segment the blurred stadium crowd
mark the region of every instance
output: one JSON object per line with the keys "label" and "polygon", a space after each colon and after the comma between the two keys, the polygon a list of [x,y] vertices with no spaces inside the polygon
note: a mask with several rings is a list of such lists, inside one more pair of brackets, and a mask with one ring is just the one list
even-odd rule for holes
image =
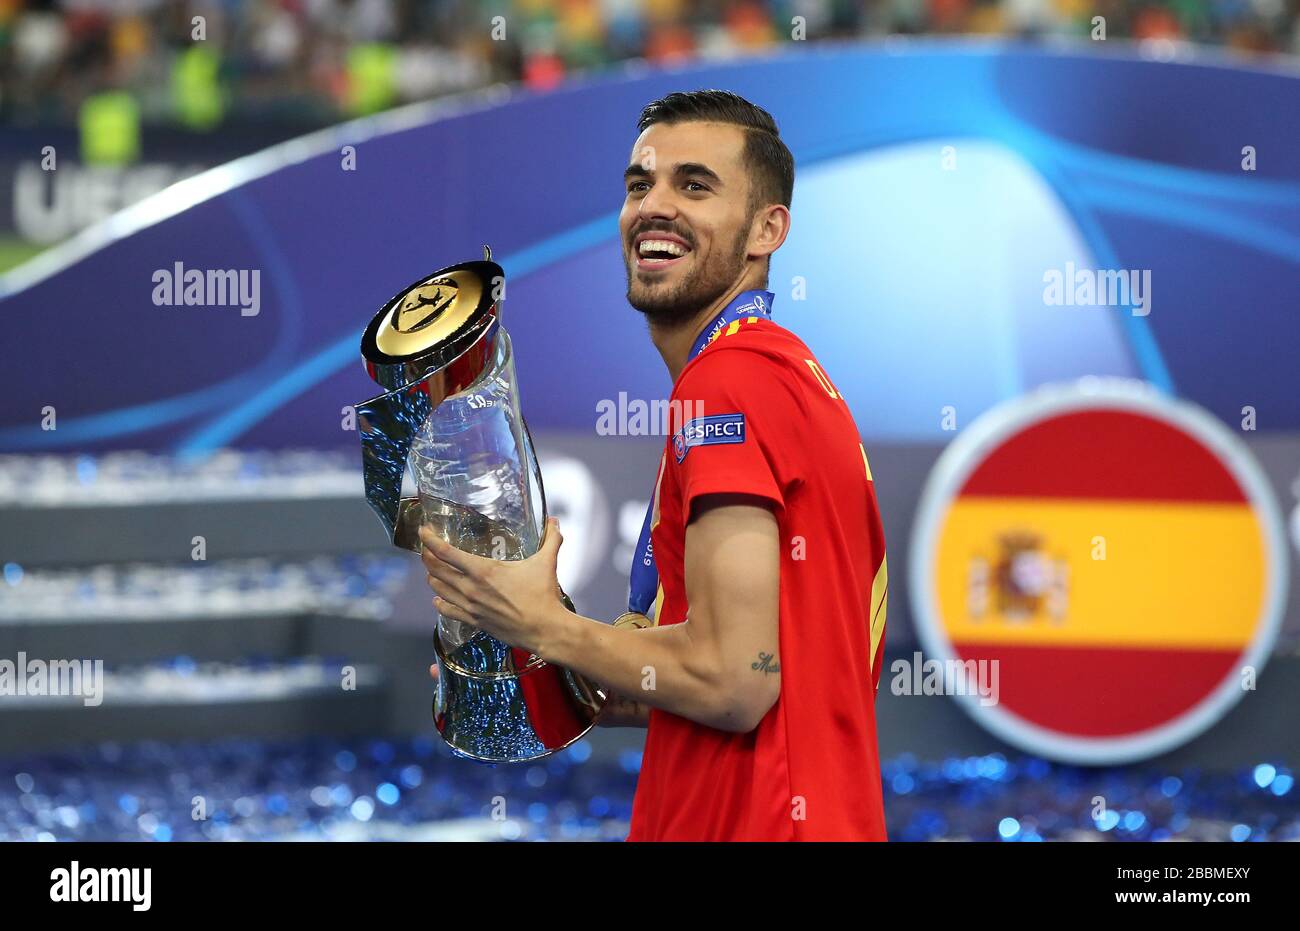
{"label": "blurred stadium crowd", "polygon": [[687,56],[722,56],[794,41],[920,34],[1090,38],[1098,16],[1104,17],[1106,39],[1153,39],[1221,45],[1244,54],[1300,53],[1299,0],[751,0],[0,0],[0,122],[24,125],[75,124],[99,95],[126,91],[142,122],[209,130],[231,119],[318,124],[504,80],[546,89],[571,72],[635,58],[660,61]]}

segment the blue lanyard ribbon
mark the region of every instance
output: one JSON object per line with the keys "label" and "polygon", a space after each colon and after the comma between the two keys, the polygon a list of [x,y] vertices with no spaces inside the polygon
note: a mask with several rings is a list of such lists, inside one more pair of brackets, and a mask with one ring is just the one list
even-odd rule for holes
{"label": "blue lanyard ribbon", "polygon": [[[659,576],[654,560],[651,530],[656,494],[652,494],[638,539],[630,572],[629,591],[629,610],[651,617],[659,585]],[[774,298],[773,292],[759,289],[743,292],[730,302],[700,334],[691,349],[687,361],[693,360],[728,324],[743,318],[753,316],[769,319]]]}

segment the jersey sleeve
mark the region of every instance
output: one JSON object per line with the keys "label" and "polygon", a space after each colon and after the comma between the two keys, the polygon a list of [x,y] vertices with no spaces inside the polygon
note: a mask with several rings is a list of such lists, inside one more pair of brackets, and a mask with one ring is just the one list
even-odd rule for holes
{"label": "jersey sleeve", "polygon": [[695,499],[705,495],[727,493],[751,495],[771,501],[778,510],[783,508],[793,477],[791,466],[792,444],[798,443],[796,405],[785,366],[763,354],[751,351],[726,349],[701,358],[684,373],[674,394],[674,420],[676,427],[670,439],[668,467],[676,470],[682,497],[682,519],[689,521]]}

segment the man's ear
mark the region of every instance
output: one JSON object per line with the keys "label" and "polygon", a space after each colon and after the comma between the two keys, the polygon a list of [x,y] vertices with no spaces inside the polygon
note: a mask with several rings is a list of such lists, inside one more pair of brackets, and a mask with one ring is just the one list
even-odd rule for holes
{"label": "man's ear", "polygon": [[764,258],[769,256],[783,245],[790,228],[791,218],[789,209],[783,205],[771,204],[757,211],[751,224],[748,253],[751,258]]}

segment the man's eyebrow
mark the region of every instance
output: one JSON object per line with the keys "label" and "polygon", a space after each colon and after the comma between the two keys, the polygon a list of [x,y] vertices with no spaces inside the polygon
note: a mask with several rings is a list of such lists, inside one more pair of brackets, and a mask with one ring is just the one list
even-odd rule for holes
{"label": "man's eyebrow", "polygon": [[[679,176],[698,176],[708,179],[716,185],[721,186],[723,182],[716,172],[701,163],[685,162],[674,165],[673,173]],[[646,168],[640,163],[634,163],[626,168],[623,174],[625,182],[635,177],[642,179],[652,177],[654,173]]]}

